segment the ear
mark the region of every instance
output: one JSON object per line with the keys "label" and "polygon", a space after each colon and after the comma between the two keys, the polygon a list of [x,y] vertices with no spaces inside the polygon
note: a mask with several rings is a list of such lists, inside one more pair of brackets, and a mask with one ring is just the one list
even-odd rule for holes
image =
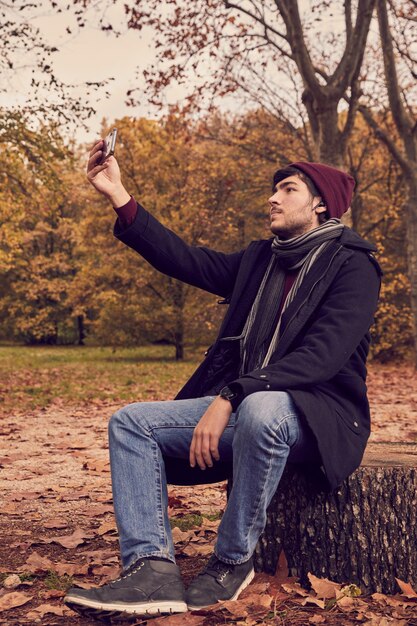
{"label": "ear", "polygon": [[318,214],[326,212],[327,208],[323,200],[319,197],[319,201],[314,207],[315,212]]}

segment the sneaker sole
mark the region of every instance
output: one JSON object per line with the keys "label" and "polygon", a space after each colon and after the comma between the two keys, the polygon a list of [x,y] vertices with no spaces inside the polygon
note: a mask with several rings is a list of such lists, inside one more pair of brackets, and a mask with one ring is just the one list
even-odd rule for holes
{"label": "sneaker sole", "polygon": [[152,602],[136,604],[114,603],[105,604],[91,600],[74,596],[66,596],[64,600],[65,604],[77,612],[96,619],[124,617],[139,615],[151,615],[181,613],[188,611],[186,603],[181,601],[171,601]]}
{"label": "sneaker sole", "polygon": [[[255,577],[255,573],[254,569],[252,569],[242,583],[233,596],[227,600],[237,600],[242,591],[246,588]],[[213,605],[207,605],[195,606],[188,604],[188,610],[196,610],[203,609],[207,607]],[[226,601],[226,600],[219,600],[218,602]]]}

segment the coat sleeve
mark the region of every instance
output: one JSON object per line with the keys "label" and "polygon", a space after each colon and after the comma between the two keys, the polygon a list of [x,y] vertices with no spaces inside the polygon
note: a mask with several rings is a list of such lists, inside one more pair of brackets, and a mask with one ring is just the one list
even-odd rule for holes
{"label": "coat sleeve", "polygon": [[246,396],[259,391],[282,391],[313,386],[328,381],[338,373],[349,359],[372,324],[380,290],[380,277],[375,266],[364,253],[356,253],[341,268],[331,287],[318,310],[311,325],[298,346],[279,360],[271,363],[264,368],[252,371],[228,384],[230,388],[238,394],[232,402],[234,411]]}
{"label": "coat sleeve", "polygon": [[114,229],[114,236],[137,252],[159,271],[167,275],[215,294],[225,297],[229,295],[233,288],[244,251],[228,254],[212,250],[208,248],[188,245],[182,239],[169,229],[164,226],[139,204],[135,220],[124,229],[117,219]]}

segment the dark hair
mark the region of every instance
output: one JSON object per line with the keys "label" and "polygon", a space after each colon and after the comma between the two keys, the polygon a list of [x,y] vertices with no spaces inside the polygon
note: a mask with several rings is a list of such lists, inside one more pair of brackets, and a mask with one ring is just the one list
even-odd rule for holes
{"label": "dark hair", "polygon": [[274,191],[277,184],[283,180],[291,176],[296,176],[300,178],[307,186],[309,190],[313,197],[322,196],[311,178],[309,177],[297,168],[292,166],[288,166],[288,167],[280,169],[276,171],[273,177],[273,186],[272,190]]}
{"label": "dark hair", "polygon": [[[321,197],[321,193],[320,193],[312,179],[303,172],[297,168],[293,166],[288,166],[288,167],[280,169],[276,171],[273,177],[273,184],[272,191],[275,192],[276,185],[283,180],[291,176],[295,176],[299,178],[306,184],[308,189],[313,197]],[[324,213],[319,213],[319,219],[320,223],[329,220],[329,215],[327,209]]]}

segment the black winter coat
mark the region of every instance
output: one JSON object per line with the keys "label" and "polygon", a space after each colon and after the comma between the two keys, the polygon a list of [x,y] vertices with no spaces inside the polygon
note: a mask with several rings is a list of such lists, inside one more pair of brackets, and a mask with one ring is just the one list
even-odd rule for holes
{"label": "black winter coat", "polygon": [[[177,399],[197,397],[216,393],[226,384],[232,384],[240,391],[238,402],[251,393],[268,390],[288,392],[316,437],[322,462],[321,469],[330,488],[334,489],[359,466],[370,432],[370,416],[366,384],[366,362],[370,341],[369,329],[372,324],[379,294],[381,271],[372,255],[373,247],[350,229],[345,228],[340,238],[332,241],[307,274],[294,299],[282,317],[279,344],[267,367],[239,376],[239,343],[226,338],[240,335],[271,256],[271,239],[252,242],[245,250],[227,255],[204,247],[192,247],[160,223],[139,204],[136,220],[123,230],[117,220],[114,235],[139,253],[158,270],[170,276],[225,298],[229,306],[217,338],[203,362],[178,394]],[[230,473],[231,467],[220,462],[204,472],[176,459],[166,459],[167,481],[176,484],[195,484],[225,479]]]}

